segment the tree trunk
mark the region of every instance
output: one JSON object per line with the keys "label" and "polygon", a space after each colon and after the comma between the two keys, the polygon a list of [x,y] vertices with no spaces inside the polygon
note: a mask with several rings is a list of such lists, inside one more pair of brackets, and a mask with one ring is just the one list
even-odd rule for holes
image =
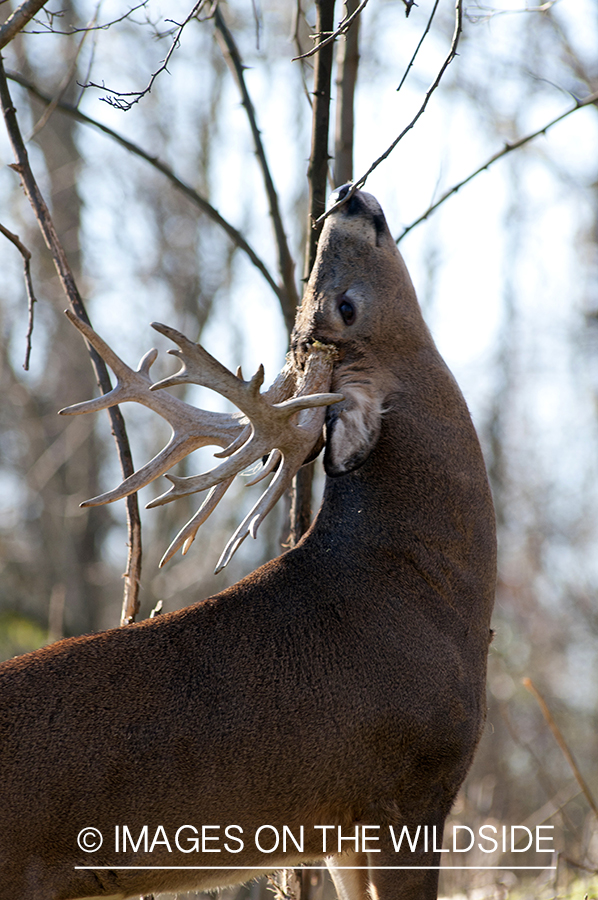
{"label": "tree trunk", "polygon": [[[308,230],[304,269],[305,279],[309,277],[315,259],[319,232],[312,225],[325,210],[329,155],[328,151],[332,68],[334,45],[332,41],[315,55],[311,152],[308,170],[309,196]],[[311,518],[311,505],[313,466],[304,466],[294,479],[291,497],[291,516],[290,545],[295,546],[309,526]],[[316,32],[322,41],[334,29],[334,0],[317,0],[316,5]]]}

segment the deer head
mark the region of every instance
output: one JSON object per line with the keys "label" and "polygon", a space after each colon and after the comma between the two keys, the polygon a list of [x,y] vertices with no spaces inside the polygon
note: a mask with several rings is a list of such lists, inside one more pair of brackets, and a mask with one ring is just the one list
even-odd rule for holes
{"label": "deer head", "polygon": [[[261,395],[262,368],[246,383],[240,371],[235,376],[200,346],[168,326],[155,323],[151,327],[173,340],[180,349],[168,351],[182,362],[180,372],[153,384],[148,373],[158,353],[154,349],[144,356],[136,372],[129,368],[87,324],[67,310],[66,315],[113,369],[119,385],[108,395],[61,410],[61,415],[78,415],[132,400],[144,404],[166,419],[173,429],[169,444],[151,461],[115,489],[84,502],[82,506],[100,505],[120,499],[150,483],[198,447],[214,444],[226,448],[214,455],[227,460],[203,475],[187,477],[166,474],[173,487],[147,505],[150,509],[189,494],[210,490],[201,507],[175,538],[159,563],[162,567],[180,547],[186,553],[198,532],[237,475],[260,459],[267,459],[259,473],[246,484],[253,484],[276,472],[269,487],[232,536],[215,569],[223,569],[247,535],[256,536],[259,525],[290,484],[299,467],[319,452],[324,442],[324,407],[330,407],[326,416],[324,465],[328,476],[344,475],[363,464],[378,439],[385,401],[392,388],[390,361],[402,350],[404,358],[431,341],[421,316],[410,278],[376,199],[358,191],[336,215],[327,219],[319,242],[320,249],[295,325],[289,359],[270,390]],[[240,414],[228,416],[195,409],[163,390],[182,383],[196,383],[215,390],[238,407]],[[344,186],[331,197],[332,204],[343,198],[350,186]]]}
{"label": "deer head", "polygon": [[[344,400],[328,411],[326,419],[326,446],[324,462],[328,476],[342,475],[362,465],[378,439],[386,399],[394,387],[392,375],[393,362],[398,356],[409,357],[430,344],[431,339],[421,316],[410,277],[378,203],[372,195],[359,191],[334,216],[327,218],[320,238],[318,255],[296,323],[292,338],[292,357],[299,366],[314,340],[333,345],[339,353],[333,376],[333,390],[343,395]],[[330,200],[331,205],[342,199],[349,189],[348,185],[337,190]]]}

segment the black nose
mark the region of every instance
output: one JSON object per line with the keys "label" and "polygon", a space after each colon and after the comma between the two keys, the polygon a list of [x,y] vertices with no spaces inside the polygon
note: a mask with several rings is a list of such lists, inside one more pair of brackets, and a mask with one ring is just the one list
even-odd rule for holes
{"label": "black nose", "polygon": [[329,208],[338,202],[344,199],[352,187],[352,183],[348,183],[335,189],[330,196],[328,204]]}

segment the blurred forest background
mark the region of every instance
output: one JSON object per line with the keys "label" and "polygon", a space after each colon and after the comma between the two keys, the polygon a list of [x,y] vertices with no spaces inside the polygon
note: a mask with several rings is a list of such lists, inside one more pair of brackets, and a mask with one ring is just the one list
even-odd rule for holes
{"label": "blurred forest background", "polygon": [[[453,814],[463,824],[554,824],[559,857],[540,860],[560,868],[537,876],[528,896],[554,895],[569,873],[590,875],[598,870],[598,819],[591,807],[598,788],[598,119],[594,101],[493,163],[404,236],[399,245],[416,285],[424,314],[471,407],[490,471],[499,527],[500,563],[488,686],[489,716],[479,753]],[[151,321],[164,321],[202,343],[225,364],[252,373],[262,361],[270,384],[284,360],[288,335],[280,299],[286,297],[259,160],[212,3],[52,0],[2,52],[28,153],[95,328],[132,367],[151,346],[160,348],[154,379],[172,373],[167,341],[148,328]],[[30,369],[24,372],[28,315],[22,258],[14,245],[0,234],[0,658],[6,658],[57,638],[118,625],[127,539],[124,504],[81,510],[80,502],[118,484],[120,474],[106,413],[63,419],[57,409],[95,396],[96,388],[84,343],[63,314],[66,299],[19,181],[7,135],[0,134],[0,222],[30,249],[36,302]],[[464,22],[457,53],[414,128],[367,180],[397,238],[450,189],[513,143],[547,125],[598,90],[598,1],[552,0],[534,8],[523,0],[498,0],[490,6],[459,0]],[[371,0],[334,47],[329,189],[351,174],[335,120],[340,94],[356,74],[352,177],[360,177],[416,115],[449,52],[456,22],[453,0]],[[219,14],[236,41],[275,187],[300,294],[306,236],[313,58],[292,60],[313,46],[315,11],[310,0],[220,0]],[[144,552],[140,617],[146,617],[160,599],[166,612],[216,592],[278,553],[287,512],[284,502],[218,577],[212,572],[225,541],[259,495],[240,480],[205,526],[188,554],[156,568],[168,543],[197,505],[196,499],[142,512]],[[446,873],[443,891],[474,897],[515,895],[525,876],[513,871]],[[156,415],[130,404],[123,408],[137,468],[164,446],[170,430]],[[521,683],[527,676],[543,695],[588,784],[585,794],[534,697]],[[200,204],[202,197],[239,231],[258,255],[273,284]],[[220,403],[201,389],[177,390],[199,406]],[[205,470],[205,455],[185,462],[187,473]],[[430,21],[429,31],[403,84],[401,80]],[[165,488],[151,486],[142,491],[142,505]],[[15,9],[1,0],[0,23]],[[347,12],[338,0],[335,27]],[[469,865],[504,863],[470,858]]]}

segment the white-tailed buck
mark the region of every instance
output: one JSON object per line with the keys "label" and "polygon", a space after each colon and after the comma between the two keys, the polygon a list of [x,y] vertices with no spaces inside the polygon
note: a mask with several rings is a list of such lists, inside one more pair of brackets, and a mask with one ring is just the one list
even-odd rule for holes
{"label": "white-tailed buck", "polygon": [[[211,442],[226,448],[216,472],[194,478],[173,478],[174,486],[159,502],[197,490],[213,489],[207,507],[188,524],[174,544],[187,545],[236,472],[269,453],[266,469],[276,480],[230,542],[224,561],[248,532],[252,534],[295,470],[325,442],[326,488],[320,513],[299,545],[216,596],[185,609],[105,633],[64,640],[0,666],[0,897],[4,900],[61,900],[207,889],[242,882],[268,870],[327,859],[341,900],[431,900],[436,897],[443,823],[472,760],[485,716],[485,678],[495,577],[495,538],[492,502],[481,452],[464,400],[424,324],[410,279],[376,200],[359,191],[325,221],[316,262],[298,315],[285,373],[267,394],[259,395],[260,375],[248,382],[232,375],[197,345],[161,326],[180,346],[181,373],[149,389],[154,350],[134,373],[90,329],[78,324],[116,372],[120,382],[112,395],[65,411],[72,414],[132,399],[152,407],[172,423],[174,435],[167,449],[120,488],[91,502],[107,502],[141,486],[197,447]],[[164,391],[163,386],[192,380],[218,390],[240,407],[246,418],[197,411]],[[405,825],[418,842],[394,848]]]}

